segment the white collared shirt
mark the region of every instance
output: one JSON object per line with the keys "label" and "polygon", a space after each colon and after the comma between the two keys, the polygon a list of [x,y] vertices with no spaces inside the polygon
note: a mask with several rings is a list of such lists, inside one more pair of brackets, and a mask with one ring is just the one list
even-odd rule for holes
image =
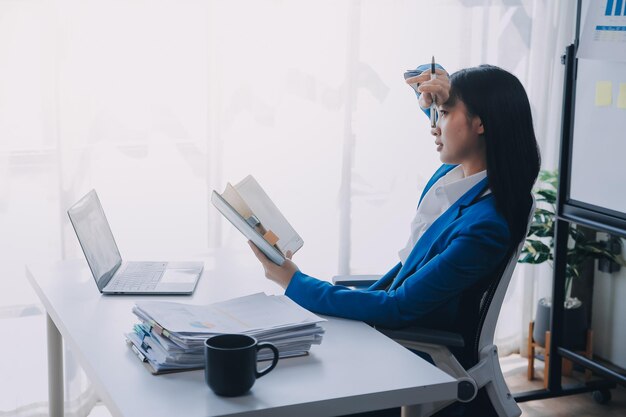
{"label": "white collared shirt", "polygon": [[442,177],[436,181],[424,196],[416,211],[416,214],[410,226],[410,235],[405,247],[398,252],[401,262],[405,263],[414,246],[419,239],[439,216],[442,214],[462,196],[487,176],[486,170],[479,172],[468,177],[465,177],[461,165],[458,165]]}

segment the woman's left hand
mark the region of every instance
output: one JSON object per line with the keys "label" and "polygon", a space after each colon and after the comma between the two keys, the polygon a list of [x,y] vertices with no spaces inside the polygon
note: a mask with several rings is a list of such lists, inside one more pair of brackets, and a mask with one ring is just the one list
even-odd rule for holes
{"label": "woman's left hand", "polygon": [[420,93],[419,102],[420,107],[423,109],[429,108],[433,102],[433,97],[435,100],[435,104],[440,105],[446,102],[449,99],[450,85],[449,77],[446,71],[438,68],[436,70],[437,77],[431,81],[430,77],[431,75],[429,70],[425,71],[421,74],[407,79],[404,81],[408,84],[419,83],[418,92]]}
{"label": "woman's left hand", "polygon": [[252,249],[255,255],[261,263],[264,269],[266,278],[267,278],[275,282],[282,287],[286,289],[295,273],[299,270],[296,264],[291,261],[292,254],[289,250],[286,255],[287,258],[284,262],[282,266],[280,266],[268,259],[265,255],[252,241],[248,241],[248,243]]}

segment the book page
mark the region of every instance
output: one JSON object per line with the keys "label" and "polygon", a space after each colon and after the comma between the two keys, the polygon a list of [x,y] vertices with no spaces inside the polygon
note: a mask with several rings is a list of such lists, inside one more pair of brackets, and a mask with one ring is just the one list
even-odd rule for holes
{"label": "book page", "polygon": [[254,227],[245,219],[219,194],[215,191],[213,191],[211,197],[211,201],[216,208],[223,214],[225,218],[233,224],[244,236],[250,240],[271,260],[278,265],[282,265],[285,259],[285,257],[277,247],[269,243],[257,229],[257,227]]}
{"label": "book page", "polygon": [[228,182],[226,188],[221,195],[231,206],[234,209],[245,219],[249,218],[253,214],[252,211],[245,202],[234,187]]}
{"label": "book page", "polygon": [[283,254],[286,254],[288,250],[294,253],[301,248],[304,242],[282,214],[278,208],[253,177],[250,175],[234,186],[239,195],[245,202],[252,212],[258,219],[266,230],[273,232],[278,238],[276,245]]}

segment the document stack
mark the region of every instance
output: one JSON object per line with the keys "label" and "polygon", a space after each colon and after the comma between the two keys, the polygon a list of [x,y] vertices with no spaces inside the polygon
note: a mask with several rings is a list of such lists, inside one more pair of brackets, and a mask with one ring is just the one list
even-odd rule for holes
{"label": "document stack", "polygon": [[[276,296],[260,293],[208,305],[194,305],[170,302],[150,301],[139,302],[133,308],[133,312],[141,321],[134,326],[134,331],[126,334],[127,342],[133,351],[154,374],[204,368],[204,341],[211,336],[226,333],[243,333],[254,337],[261,342],[271,342],[278,348],[280,358],[307,355],[312,345],[321,343],[324,330],[318,323],[326,320],[304,309],[285,296]],[[259,351],[258,360],[270,360],[273,354],[269,349]]]}

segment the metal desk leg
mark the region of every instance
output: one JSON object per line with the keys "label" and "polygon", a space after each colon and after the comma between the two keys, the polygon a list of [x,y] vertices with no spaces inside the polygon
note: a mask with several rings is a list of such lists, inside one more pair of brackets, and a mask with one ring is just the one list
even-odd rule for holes
{"label": "metal desk leg", "polygon": [[63,417],[64,411],[64,387],[63,364],[63,348],[61,335],[53,321],[48,314],[46,314],[47,322],[47,342],[48,364],[48,386],[49,408],[49,415],[52,417]]}
{"label": "metal desk leg", "polygon": [[425,405],[419,405],[401,406],[401,417],[419,417],[433,415],[434,411],[432,407],[426,407],[431,404]]}

